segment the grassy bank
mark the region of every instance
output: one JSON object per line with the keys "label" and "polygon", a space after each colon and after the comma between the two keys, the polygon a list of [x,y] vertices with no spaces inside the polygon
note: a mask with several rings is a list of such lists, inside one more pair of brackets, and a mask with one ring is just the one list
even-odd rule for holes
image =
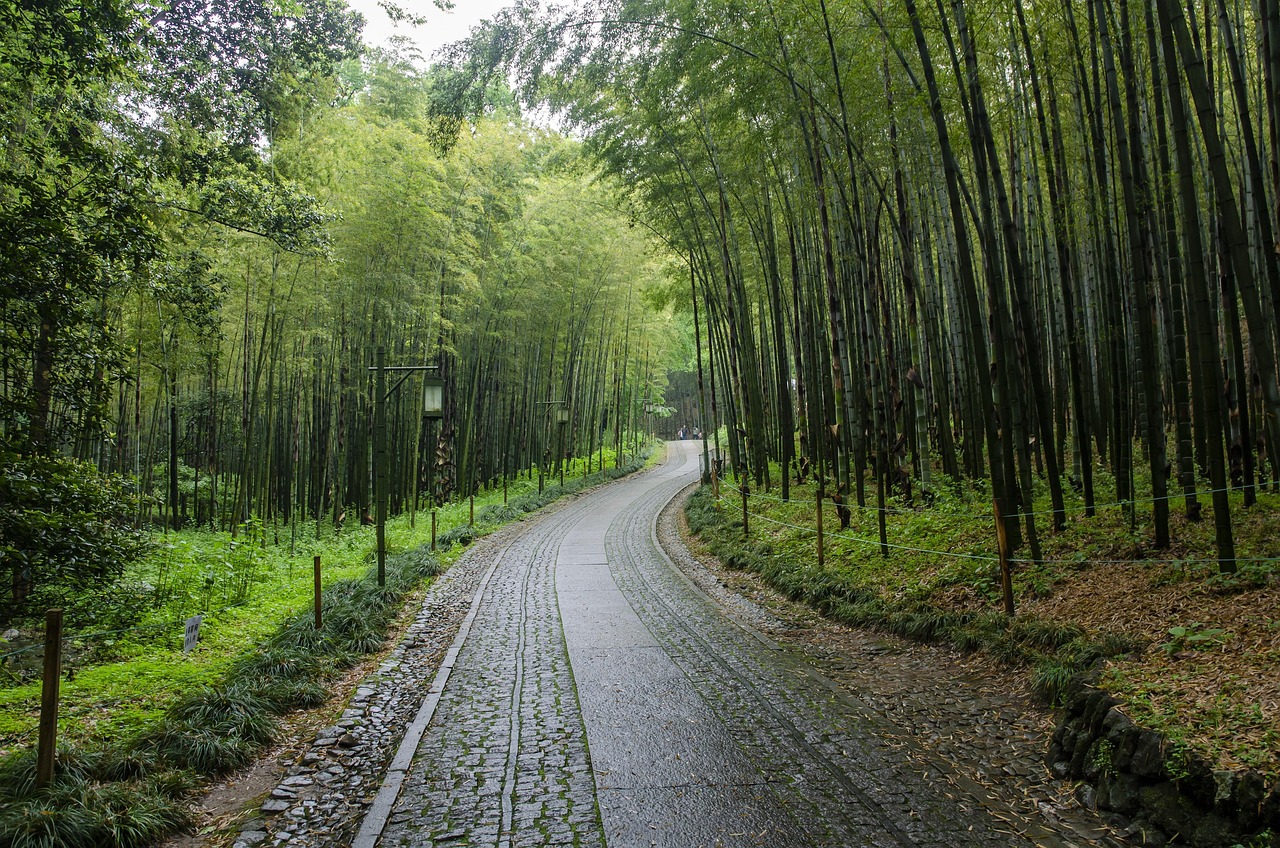
{"label": "grassy bank", "polygon": [[[472,506],[467,500],[438,510],[439,552],[430,552],[430,514],[390,521],[386,586],[377,585],[372,528],[322,532],[321,538],[275,544],[274,534],[255,527],[239,538],[199,531],[170,534],[130,578],[150,586],[151,605],[141,623],[122,630],[83,634],[68,641],[71,662],[62,691],[58,775],[52,786],[36,790],[34,744],[39,715],[39,682],[0,689],[0,734],[9,753],[0,764],[0,847],[78,845],[145,846],[189,823],[185,797],[204,778],[243,767],[277,736],[289,711],[322,705],[331,695],[328,683],[381,646],[408,596],[457,557],[471,540],[573,492],[645,467],[649,455],[587,478],[567,476],[563,485],[525,480],[483,493],[474,500],[475,524],[470,523]],[[322,630],[312,622],[312,556],[321,556],[326,576]],[[182,621],[196,610],[208,615],[197,648],[182,654]]]}
{"label": "grassy bank", "polygon": [[1280,775],[1280,686],[1273,671],[1280,666],[1280,539],[1272,532],[1280,496],[1263,493],[1255,507],[1236,510],[1236,540],[1241,563],[1236,575],[1217,574],[1211,521],[1188,522],[1180,512],[1173,519],[1174,548],[1156,552],[1149,547],[1149,505],[1138,504],[1132,519],[1119,507],[1104,506],[1090,519],[1077,504],[1069,513],[1067,530],[1052,535],[1041,520],[1042,563],[1015,562],[1013,582],[1018,614],[1011,618],[1002,613],[1000,576],[991,509],[981,496],[952,487],[937,488],[928,503],[890,500],[885,517],[888,554],[881,553],[878,510],[852,507],[849,528],[842,530],[831,502],[824,508],[825,568],[818,568],[814,486],[793,486],[790,502],[781,502],[777,491],[754,493],[748,500],[750,538],[743,538],[741,496],[726,483],[717,501],[705,487],[690,499],[686,512],[690,526],[727,566],[757,572],[779,590],[843,623],[986,652],[996,661],[1029,668],[1034,693],[1049,704],[1061,698],[1078,675],[1087,674],[1123,698],[1129,716],[1226,768],[1252,767],[1271,775]]}

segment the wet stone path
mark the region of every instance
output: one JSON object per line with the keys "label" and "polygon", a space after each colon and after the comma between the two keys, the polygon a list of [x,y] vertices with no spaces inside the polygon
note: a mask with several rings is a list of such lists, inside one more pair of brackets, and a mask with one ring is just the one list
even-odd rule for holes
{"label": "wet stone path", "polygon": [[654,532],[659,511],[698,473],[693,443],[674,443],[667,463],[654,471],[601,488],[553,512],[502,533],[459,640],[426,695],[428,704],[393,763],[390,780],[367,814],[354,844],[394,846],[688,846],[1000,846],[1080,844],[1052,828],[945,778],[946,765],[926,752],[904,752],[901,731],[814,670],[802,654],[737,621],[671,562]]}

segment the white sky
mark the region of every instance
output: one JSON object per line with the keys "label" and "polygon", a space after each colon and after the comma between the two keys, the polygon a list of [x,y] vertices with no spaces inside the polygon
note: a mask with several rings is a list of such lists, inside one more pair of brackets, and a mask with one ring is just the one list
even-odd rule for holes
{"label": "white sky", "polygon": [[384,45],[393,34],[407,35],[416,43],[426,59],[430,62],[433,53],[442,46],[466,37],[472,27],[484,19],[490,18],[499,10],[511,4],[513,0],[456,0],[452,12],[442,12],[429,0],[392,0],[401,8],[411,14],[425,17],[425,25],[414,27],[402,23],[397,29],[375,0],[347,0],[348,5],[365,16],[364,41],[373,46]]}

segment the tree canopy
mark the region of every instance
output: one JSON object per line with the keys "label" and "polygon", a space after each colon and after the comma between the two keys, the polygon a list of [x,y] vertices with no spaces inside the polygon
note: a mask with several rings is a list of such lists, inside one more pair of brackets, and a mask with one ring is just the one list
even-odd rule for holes
{"label": "tree canopy", "polygon": [[1212,501],[1222,568],[1235,567],[1227,492],[1277,483],[1280,421],[1277,357],[1280,79],[1280,10],[1275,2],[1004,2],[872,3],[602,0],[568,8],[529,1],[515,4],[450,53],[440,112],[464,115],[494,78],[513,77],[524,99],[556,108],[596,158],[628,188],[643,216],[687,261],[705,309],[713,372],[730,387],[721,409],[736,466],[767,486],[772,461],[829,477],[835,501],[863,500],[866,482],[911,500],[936,474],[989,482],[1010,539],[1040,559],[1032,497],[1041,479],[1052,495],[1051,528],[1064,526],[1066,487],[1078,488],[1090,515],[1096,507],[1095,469],[1115,481],[1107,502],[1155,504],[1154,546],[1166,548],[1172,483],[1192,520]]}

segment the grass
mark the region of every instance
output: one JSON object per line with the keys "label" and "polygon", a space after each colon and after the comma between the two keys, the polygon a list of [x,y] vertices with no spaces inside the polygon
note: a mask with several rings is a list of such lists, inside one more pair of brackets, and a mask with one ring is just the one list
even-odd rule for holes
{"label": "grass", "polygon": [[[59,768],[53,785],[36,790],[34,740],[39,717],[39,684],[29,683],[0,690],[0,735],[9,751],[0,761],[0,848],[71,845],[148,846],[189,823],[186,795],[199,780],[245,766],[280,733],[280,717],[295,709],[319,706],[331,697],[327,684],[362,656],[380,649],[405,600],[418,586],[456,559],[469,540],[569,493],[645,467],[643,459],[587,479],[570,477],[539,492],[536,482],[526,480],[502,489],[487,491],[475,499],[477,525],[469,527],[470,503],[447,504],[438,511],[439,540],[449,540],[438,553],[429,552],[430,522],[401,517],[388,523],[387,585],[378,586],[372,561],[373,528],[346,531],[289,546],[269,544],[270,534],[255,526],[242,540],[198,530],[168,535],[156,556],[139,564],[133,580],[154,580],[153,603],[139,626],[128,631],[77,636],[81,646],[61,692]],[[311,556],[321,555],[326,577],[320,631],[312,622]],[[181,621],[194,610],[210,611],[196,650],[183,656]]]}
{"label": "grass", "polygon": [[1046,703],[1059,703],[1087,671],[1124,700],[1131,716],[1224,767],[1247,767],[1280,775],[1280,687],[1272,681],[1280,656],[1280,543],[1273,530],[1280,495],[1260,492],[1257,506],[1244,510],[1240,493],[1231,493],[1239,570],[1234,574],[1218,574],[1211,509],[1204,496],[1205,519],[1192,523],[1181,511],[1181,498],[1170,498],[1172,546],[1163,551],[1153,549],[1152,505],[1136,502],[1131,515],[1115,503],[1113,481],[1097,473],[1098,515],[1086,518],[1079,496],[1067,491],[1068,526],[1057,534],[1050,529],[1048,487],[1038,480],[1034,503],[1044,562],[1031,563],[1026,549],[1015,552],[1013,584],[1018,616],[1004,617],[991,502],[981,490],[939,478],[929,495],[909,504],[892,497],[886,505],[887,556],[881,553],[874,483],[868,483],[868,509],[851,506],[850,526],[842,531],[830,500],[824,509],[825,568],[817,568],[814,485],[792,485],[790,502],[782,503],[776,490],[751,492],[750,539],[743,539],[740,493],[726,480],[719,503],[705,489],[693,495],[685,509],[689,523],[726,565],[759,573],[778,590],[846,624],[884,630],[912,639],[947,642],[966,650],[984,650],[997,661],[1027,667],[1033,692]]}

